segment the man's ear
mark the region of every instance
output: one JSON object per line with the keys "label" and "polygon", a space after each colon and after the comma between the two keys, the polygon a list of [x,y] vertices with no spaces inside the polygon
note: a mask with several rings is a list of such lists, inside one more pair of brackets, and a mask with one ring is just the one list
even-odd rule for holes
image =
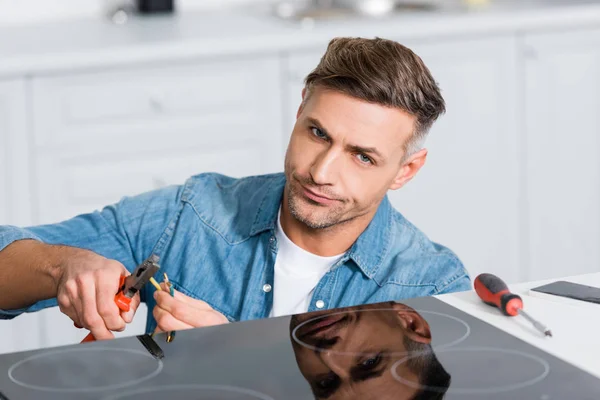
{"label": "man's ear", "polygon": [[304,107],[306,94],[307,92],[306,87],[304,87],[301,92],[302,100],[298,108],[296,119],[299,117]]}
{"label": "man's ear", "polygon": [[398,189],[402,187],[412,179],[418,172],[425,163],[427,158],[428,150],[426,149],[422,149],[410,156],[403,164],[400,168],[397,174],[389,188],[390,190],[394,190]]}
{"label": "man's ear", "polygon": [[420,314],[410,307],[404,304],[398,303],[393,303],[392,307],[396,312],[408,338],[416,342],[426,344],[430,344],[432,339],[430,328],[427,322]]}

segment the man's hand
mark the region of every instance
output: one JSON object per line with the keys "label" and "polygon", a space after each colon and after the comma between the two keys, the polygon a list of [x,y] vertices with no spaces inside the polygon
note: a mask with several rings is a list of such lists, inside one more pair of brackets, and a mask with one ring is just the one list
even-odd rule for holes
{"label": "man's hand", "polygon": [[93,252],[79,249],[68,256],[62,263],[62,271],[57,283],[57,300],[61,311],[72,319],[78,327],[86,328],[99,340],[115,338],[111,331],[123,331],[127,323],[131,322],[140,302],[139,294],[132,298],[130,312],[124,312],[119,309],[114,300],[116,294],[119,289],[120,276],[130,274],[123,265],[118,261],[107,259]]}
{"label": "man's hand", "polygon": [[199,327],[218,325],[228,323],[226,317],[216,311],[203,301],[194,299],[183,294],[177,291],[174,292],[174,298],[170,295],[165,286],[161,284],[164,290],[155,292],[154,297],[156,301],[156,305],[153,311],[153,315],[157,323],[156,332],[163,332],[189,329]]}

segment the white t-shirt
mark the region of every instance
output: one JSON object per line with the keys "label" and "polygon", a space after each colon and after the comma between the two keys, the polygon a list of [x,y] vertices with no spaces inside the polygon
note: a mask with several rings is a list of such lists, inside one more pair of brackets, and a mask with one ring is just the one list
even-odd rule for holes
{"label": "white t-shirt", "polygon": [[274,317],[306,312],[308,308],[314,289],[320,280],[344,254],[328,257],[322,257],[311,253],[294,244],[285,234],[280,224],[281,209],[277,219],[276,239],[278,243],[278,249],[274,269],[273,296],[273,306],[269,317]]}

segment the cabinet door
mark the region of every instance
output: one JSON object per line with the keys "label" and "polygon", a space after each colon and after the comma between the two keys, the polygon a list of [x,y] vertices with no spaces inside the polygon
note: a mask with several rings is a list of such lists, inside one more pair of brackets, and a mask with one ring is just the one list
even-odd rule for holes
{"label": "cabinet door", "polygon": [[447,105],[447,112],[432,127],[425,146],[429,151],[427,162],[417,176],[403,188],[389,194],[396,208],[433,240],[447,246],[457,254],[473,278],[481,272],[496,273],[508,282],[517,281],[523,278],[519,268],[519,186],[518,133],[516,95],[517,75],[517,45],[515,37],[508,36],[430,44],[417,44],[411,47],[423,60],[440,86]]}
{"label": "cabinet door", "polygon": [[525,96],[526,102],[526,139],[527,161],[525,178],[528,202],[528,262],[532,267],[532,279],[551,278],[600,271],[600,40],[600,29],[568,32],[535,34],[525,36],[523,46],[525,56],[526,76]]}
{"label": "cabinet door", "polygon": [[[447,104],[447,112],[433,127],[427,142],[429,156],[426,164],[417,177],[404,188],[389,193],[391,201],[398,210],[433,240],[454,250],[473,276],[484,271],[497,273],[508,281],[515,281],[524,277],[519,273],[518,226],[519,189],[516,110],[516,61],[517,43],[513,36],[471,40],[449,41],[437,44],[403,43],[415,51],[424,61],[440,85]],[[291,130],[299,103],[302,80],[317,64],[322,52],[291,54],[286,65],[288,81],[286,88],[286,127]]]}
{"label": "cabinet door", "polygon": [[283,109],[284,125],[284,145],[286,148],[295,124],[297,112],[302,99],[301,94],[304,84],[304,79],[318,64],[327,47],[319,49],[311,49],[307,51],[298,51],[287,55],[284,59],[285,72],[284,75],[286,79],[283,89],[284,95],[284,105]]}
{"label": "cabinet door", "polygon": [[[28,187],[29,183],[26,120],[26,82],[21,80],[13,81],[0,81],[0,225],[10,224],[19,225],[27,225],[30,220],[29,196]],[[11,321],[0,321],[0,353],[5,353],[37,348],[41,345],[40,315],[26,315]]]}
{"label": "cabinet door", "polygon": [[12,108],[9,99],[11,96],[10,89],[19,91],[13,84],[0,82],[0,224],[9,224],[8,218],[10,213],[8,208],[9,200],[9,193],[7,185],[9,174],[8,162],[9,148],[9,134],[12,130]]}
{"label": "cabinet door", "polygon": [[30,180],[29,173],[29,163],[28,136],[26,114],[26,92],[27,84],[25,80],[15,80],[13,81],[0,81],[0,224],[28,225],[31,221],[31,211],[29,187]]}
{"label": "cabinet door", "polygon": [[280,63],[278,57],[240,59],[235,62],[214,60],[164,66],[147,66],[133,70],[125,69],[112,72],[77,74],[65,76],[36,78],[33,86],[35,118],[34,125],[34,150],[37,165],[35,186],[43,200],[36,204],[39,223],[55,222],[117,201],[122,197],[158,188],[168,184],[181,184],[189,176],[204,172],[217,172],[233,176],[253,175],[281,171],[283,167],[283,150],[281,130],[281,91],[279,85]]}

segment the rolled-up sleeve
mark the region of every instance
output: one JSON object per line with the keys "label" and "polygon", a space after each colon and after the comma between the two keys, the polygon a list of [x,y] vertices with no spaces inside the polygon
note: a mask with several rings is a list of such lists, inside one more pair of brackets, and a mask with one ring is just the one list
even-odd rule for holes
{"label": "rolled-up sleeve", "polygon": [[[60,223],[21,228],[13,226],[0,226],[0,252],[15,241],[27,239],[37,240],[47,244],[70,246],[90,250],[107,258],[121,262],[130,272],[148,256],[172,217],[177,213],[181,203],[180,198],[181,186],[171,186],[166,188],[131,197],[125,197],[119,203],[105,207],[100,211],[80,215]],[[57,305],[56,299],[48,299],[35,303],[29,307],[17,310],[0,310],[0,319],[10,319],[24,312],[32,312]]]}

